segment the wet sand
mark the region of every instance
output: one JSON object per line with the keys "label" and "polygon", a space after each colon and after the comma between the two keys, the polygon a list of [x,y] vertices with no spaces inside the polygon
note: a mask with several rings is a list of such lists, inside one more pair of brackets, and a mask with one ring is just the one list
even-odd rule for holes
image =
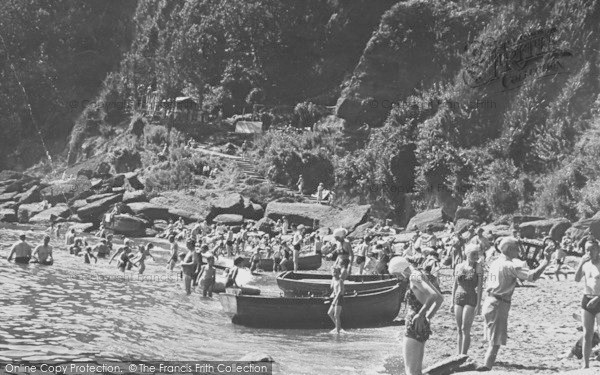
{"label": "wet sand", "polygon": [[[562,276],[560,283],[546,275],[535,283],[527,282],[525,287],[518,287],[515,291],[509,317],[508,344],[501,348],[494,371],[487,374],[556,374],[576,370],[573,374],[600,374],[600,361],[592,359],[590,363],[591,369],[585,373],[579,370],[583,362],[575,358],[566,358],[572,347],[581,336],[581,332],[576,329],[581,324],[572,317],[573,313],[581,313],[580,302],[582,297],[583,283],[575,283],[572,273],[565,283]],[[456,344],[457,332],[454,317],[449,310],[451,298],[451,281],[447,275],[442,281],[442,290],[446,292],[443,305],[432,322],[433,335],[426,345],[425,350],[424,369],[457,353]],[[473,324],[471,348],[468,355],[479,363],[483,361],[487,345],[483,338],[483,317],[477,316]],[[401,357],[402,343],[398,340],[395,352],[386,361],[385,366],[387,374],[404,374],[404,365]],[[575,268],[579,259],[569,257],[567,262],[571,267]],[[403,329],[398,339],[403,339]],[[449,272],[444,270],[445,276]]]}

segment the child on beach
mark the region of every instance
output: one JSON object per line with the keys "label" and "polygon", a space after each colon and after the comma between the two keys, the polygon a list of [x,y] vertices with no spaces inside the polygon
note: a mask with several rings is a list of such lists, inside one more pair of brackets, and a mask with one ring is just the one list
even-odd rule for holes
{"label": "child on beach", "polygon": [[92,254],[92,248],[89,246],[87,246],[83,255],[84,261],[84,263],[89,264],[91,264],[91,260],[89,259],[93,258],[97,264],[98,258]]}
{"label": "child on beach", "polygon": [[563,264],[566,258],[566,253],[563,247],[559,245],[556,251],[553,255],[553,260],[555,264],[556,268],[555,272],[555,276],[558,282],[560,280],[559,275],[560,274],[564,275],[566,281],[568,277],[566,273],[561,272],[561,267]]}
{"label": "child on beach", "polygon": [[215,259],[214,255],[210,254],[206,257],[207,264],[203,265],[197,278],[197,283],[199,283],[202,289],[203,297],[212,297],[213,288],[216,281],[216,270],[214,267],[214,263]]}
{"label": "child on beach", "polygon": [[169,238],[171,255],[167,263],[167,269],[171,271],[173,271],[173,269],[178,259],[178,252],[179,248],[174,235],[171,235]]}
{"label": "child on beach", "polygon": [[331,306],[328,311],[328,315],[335,324],[335,328],[329,333],[345,333],[341,326],[341,317],[344,300],[345,287],[344,282],[348,274],[348,269],[349,259],[345,258],[340,261],[339,266],[334,266],[332,270],[332,276],[331,287],[332,291],[331,298],[333,299],[331,302]]}
{"label": "child on beach", "polygon": [[139,274],[143,274],[145,270],[145,259],[149,256],[154,261],[156,260],[155,259],[150,252],[150,250],[155,246],[151,243],[147,243],[145,247],[141,247],[139,248],[138,257],[134,263],[135,265],[139,266]]}
{"label": "child on beach", "polygon": [[258,269],[260,262],[261,258],[260,249],[261,248],[257,247],[256,248],[250,259],[251,266],[250,268],[250,272],[253,273]]}
{"label": "child on beach", "polygon": [[78,238],[77,240],[76,238],[73,245],[69,247],[69,252],[70,254],[78,256],[79,254],[82,250],[82,240]]}

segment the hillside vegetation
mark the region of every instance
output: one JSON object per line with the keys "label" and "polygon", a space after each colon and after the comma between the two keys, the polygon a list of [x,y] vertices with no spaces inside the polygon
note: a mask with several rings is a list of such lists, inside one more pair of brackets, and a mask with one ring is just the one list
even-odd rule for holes
{"label": "hillside vegetation", "polygon": [[[394,1],[201,0],[197,1],[142,0],[122,3],[102,12],[104,2],[57,2],[56,7],[29,0],[26,19],[46,20],[36,29],[15,16],[17,2],[7,2],[0,11],[23,32],[8,33],[8,23],[1,24],[12,56],[32,62],[20,66],[31,106],[48,142],[63,142],[70,131],[68,151],[50,150],[71,164],[108,151],[100,145],[127,129],[135,116],[143,116],[138,106],[148,91],[157,92],[161,99],[170,100],[183,94],[196,98],[209,123],[190,124],[194,132],[208,125],[217,130],[223,117],[256,111],[271,124],[271,130],[254,140],[250,153],[257,161],[257,169],[276,182],[292,186],[302,172],[309,190],[321,182],[334,189],[339,203],[372,203],[376,213],[405,224],[414,211],[440,205],[451,217],[459,204],[474,207],[481,221],[518,213],[568,217],[571,221],[600,211],[600,166],[596,156],[600,150],[599,2],[590,0],[557,0],[544,2],[467,0],[444,2],[428,0]],[[19,86],[5,63],[2,74],[12,83],[1,89],[3,143],[12,153],[28,143],[41,150],[38,138],[30,135],[35,126],[29,117]],[[56,118],[45,99],[55,104],[64,90],[96,98],[81,113]],[[101,60],[81,61],[79,43],[56,35],[80,35],[84,29],[96,49],[107,49]],[[37,150],[34,159],[3,159],[4,167],[28,166],[43,156]],[[182,186],[195,183],[182,172],[175,180],[163,173],[157,181],[181,181]],[[297,133],[282,129],[287,125],[313,129]],[[62,41],[52,51],[45,45],[55,39]],[[88,80],[82,80],[76,68],[85,67]],[[37,38],[37,44],[20,38]],[[36,46],[19,51],[16,46]],[[9,126],[15,118],[21,126]],[[78,21],[67,28],[68,19]]]}

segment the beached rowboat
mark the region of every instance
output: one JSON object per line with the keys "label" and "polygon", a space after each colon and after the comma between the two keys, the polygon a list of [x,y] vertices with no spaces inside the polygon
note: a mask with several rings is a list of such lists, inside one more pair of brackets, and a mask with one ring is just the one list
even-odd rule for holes
{"label": "beached rowboat", "polygon": [[[277,277],[277,283],[280,289],[289,297],[300,296],[327,296],[331,294],[331,289],[330,285],[332,277],[331,274],[315,274],[287,271],[280,273]],[[344,283],[346,294],[389,287],[399,284],[398,278],[392,275],[349,275]]]}
{"label": "beached rowboat", "polygon": [[[327,314],[332,298],[322,297],[276,297],[236,295],[223,293],[218,296],[224,311],[231,319],[232,323],[251,327],[274,328],[333,328],[333,323]],[[378,326],[389,324],[397,317],[403,296],[400,286],[396,286],[345,296],[341,319],[343,328],[369,327]]]}

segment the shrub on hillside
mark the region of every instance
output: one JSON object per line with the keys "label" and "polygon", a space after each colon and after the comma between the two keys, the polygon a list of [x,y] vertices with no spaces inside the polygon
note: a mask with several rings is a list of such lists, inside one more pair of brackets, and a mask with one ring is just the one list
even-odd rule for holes
{"label": "shrub on hillside", "polygon": [[121,148],[114,150],[111,156],[110,161],[114,168],[116,173],[121,173],[130,172],[142,167],[141,155],[140,155],[139,151],[126,148]]}
{"label": "shrub on hillside", "polygon": [[323,114],[316,105],[310,102],[303,102],[296,105],[294,109],[294,114],[292,120],[292,126],[302,128],[312,127],[323,115]]}
{"label": "shrub on hillside", "polygon": [[577,210],[580,216],[584,218],[590,217],[594,215],[600,211],[600,179],[598,179],[587,183],[581,191],[580,195],[581,197],[577,204]]}

